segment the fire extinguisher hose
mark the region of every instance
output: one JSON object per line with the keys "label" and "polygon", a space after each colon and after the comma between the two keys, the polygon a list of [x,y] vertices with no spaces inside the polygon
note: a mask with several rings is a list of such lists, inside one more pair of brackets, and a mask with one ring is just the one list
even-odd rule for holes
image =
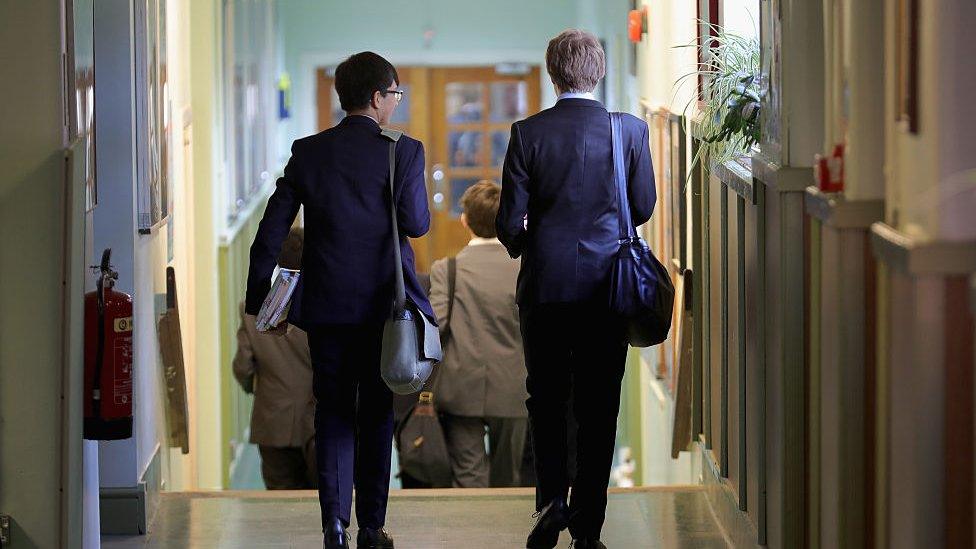
{"label": "fire extinguisher hose", "polygon": [[96,355],[93,377],[92,390],[92,405],[93,415],[95,418],[102,419],[101,406],[101,386],[102,370],[105,347],[105,302],[104,285],[106,276],[104,272],[99,278],[97,284],[97,332]]}

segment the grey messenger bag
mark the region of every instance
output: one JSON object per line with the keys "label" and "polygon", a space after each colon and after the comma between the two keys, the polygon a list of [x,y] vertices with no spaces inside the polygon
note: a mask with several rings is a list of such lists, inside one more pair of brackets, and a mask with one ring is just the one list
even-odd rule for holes
{"label": "grey messenger bag", "polygon": [[395,161],[395,146],[402,133],[394,130],[383,130],[382,135],[391,141],[389,148],[391,212],[393,243],[395,266],[395,292],[391,314],[384,327],[382,342],[380,369],[382,379],[393,392],[399,394],[409,394],[420,390],[431,374],[435,365],[442,360],[442,350],[438,329],[419,309],[416,305],[406,299],[394,187]]}

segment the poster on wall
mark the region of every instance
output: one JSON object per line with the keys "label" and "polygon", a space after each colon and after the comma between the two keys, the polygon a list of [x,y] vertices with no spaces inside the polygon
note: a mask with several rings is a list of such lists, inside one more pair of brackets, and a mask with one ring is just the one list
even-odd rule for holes
{"label": "poster on wall", "polygon": [[138,180],[138,226],[140,234],[148,234],[165,220],[169,212],[168,171],[168,149],[167,145],[169,126],[166,120],[169,109],[167,103],[165,43],[166,30],[165,19],[165,0],[144,0],[136,3],[136,28],[137,54],[136,65],[137,79],[146,85],[137,89],[137,102]]}
{"label": "poster on wall", "polygon": [[91,211],[97,205],[97,180],[96,176],[94,106],[94,9],[93,0],[70,0],[66,6],[66,48],[69,81],[68,88],[72,92],[69,102],[68,131],[68,147],[74,147],[76,139],[82,141],[81,149],[84,153],[81,159],[83,163],[86,210]]}
{"label": "poster on wall", "polygon": [[158,200],[161,211],[161,219],[166,219],[172,210],[172,201],[170,189],[170,171],[172,128],[172,113],[170,98],[170,89],[168,77],[167,0],[158,0],[158,81],[156,111],[160,123]]}
{"label": "poster on wall", "polygon": [[686,200],[687,180],[686,151],[687,140],[684,128],[684,116],[668,112],[668,131],[671,148],[665,153],[671,156],[669,164],[671,175],[669,182],[671,189],[670,213],[672,230],[672,257],[677,260],[679,265],[682,269],[688,267],[686,254],[687,240],[687,204]]}

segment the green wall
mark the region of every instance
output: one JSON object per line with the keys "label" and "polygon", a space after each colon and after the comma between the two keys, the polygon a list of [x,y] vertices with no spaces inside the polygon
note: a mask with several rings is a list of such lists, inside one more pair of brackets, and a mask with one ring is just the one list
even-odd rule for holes
{"label": "green wall", "polygon": [[[253,398],[242,390],[233,375],[232,361],[237,349],[236,334],[240,320],[239,306],[245,295],[247,273],[249,265],[249,250],[264,210],[266,200],[260,200],[252,211],[247,212],[233,233],[218,245],[218,263],[220,287],[219,305],[220,309],[220,351],[221,437],[224,449],[236,449],[240,443],[246,442],[246,431],[250,423]],[[229,451],[223,454],[223,487],[230,488],[230,467],[236,455]]]}

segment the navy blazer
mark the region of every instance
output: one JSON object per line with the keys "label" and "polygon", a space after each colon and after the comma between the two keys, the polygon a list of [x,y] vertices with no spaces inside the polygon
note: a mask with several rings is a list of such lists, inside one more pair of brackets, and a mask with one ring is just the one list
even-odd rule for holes
{"label": "navy blazer", "polygon": [[[608,303],[609,277],[613,258],[618,251],[620,234],[616,188],[614,182],[609,112],[598,101],[567,97],[552,107],[513,125],[503,170],[501,201],[496,223],[498,235],[513,258],[523,257],[517,291],[518,303],[522,306],[543,303]],[[630,115],[624,115],[622,120],[623,146],[627,169],[630,214],[635,226],[648,222],[653,210],[656,197],[646,122]]]}
{"label": "navy blazer", "polygon": [[[300,283],[289,314],[289,321],[304,328],[321,324],[357,324],[382,322],[391,312],[394,282],[394,256],[389,193],[389,140],[381,135],[381,129],[377,122],[366,116],[349,116],[332,128],[294,142],[291,157],[268,203],[251,248],[245,310],[249,314],[257,314],[269,290],[277,256],[301,204],[304,208],[305,232]],[[404,135],[396,144],[396,168],[394,181],[400,242],[407,297],[431,318],[435,318],[426,294],[417,282],[413,252],[407,237],[419,237],[429,232],[430,218],[424,175],[425,163],[423,144]]]}

